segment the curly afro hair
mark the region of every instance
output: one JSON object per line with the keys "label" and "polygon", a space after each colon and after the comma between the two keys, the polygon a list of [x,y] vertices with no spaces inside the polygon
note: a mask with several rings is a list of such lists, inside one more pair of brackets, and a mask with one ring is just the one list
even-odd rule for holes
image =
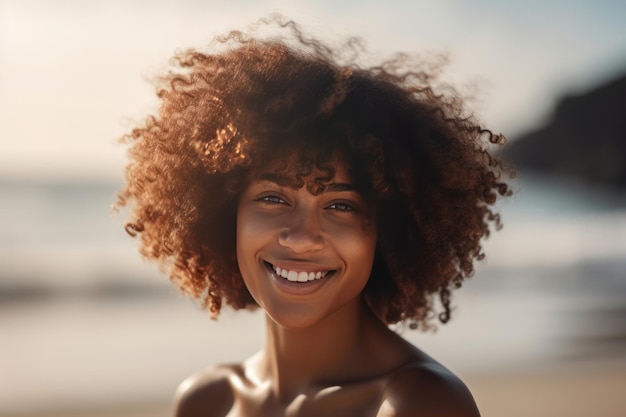
{"label": "curly afro hair", "polygon": [[[160,110],[122,139],[130,145],[125,187],[118,195],[117,207],[132,206],[127,232],[140,238],[141,255],[158,263],[182,291],[198,299],[216,318],[224,302],[236,309],[255,306],[237,267],[235,234],[238,197],[245,185],[269,164],[293,177],[292,187],[304,186],[303,178],[314,172],[325,172],[317,186],[333,178],[333,163],[338,155],[347,162],[352,178],[368,201],[375,207],[378,237],[373,269],[363,295],[369,306],[385,324],[408,322],[411,327],[428,327],[436,315],[443,324],[450,319],[450,293],[474,272],[473,260],[482,259],[481,240],[489,235],[491,223],[500,228],[500,217],[491,209],[498,196],[510,195],[510,188],[501,178],[508,172],[490,151],[491,145],[504,143],[504,138],[480,126],[463,108],[463,101],[452,88],[437,82],[438,65],[399,54],[377,66],[365,67],[356,62],[362,49],[357,39],[351,39],[335,48],[304,34],[296,23],[277,16],[265,19],[247,33],[234,31],[213,41],[208,52],[189,50],[178,53],[172,60],[172,69],[157,82]],[[279,36],[260,36],[259,28],[278,28]]]}

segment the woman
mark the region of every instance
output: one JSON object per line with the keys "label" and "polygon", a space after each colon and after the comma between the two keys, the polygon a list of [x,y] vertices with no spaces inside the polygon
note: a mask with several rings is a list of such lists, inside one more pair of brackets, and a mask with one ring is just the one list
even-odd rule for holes
{"label": "woman", "polygon": [[296,24],[276,16],[261,23],[283,29],[282,37],[266,38],[236,31],[216,40],[213,52],[185,51],[175,57],[176,69],[162,79],[160,112],[125,137],[130,144],[126,186],[117,204],[133,206],[127,232],[141,238],[141,254],[161,264],[182,291],[199,300],[216,317],[225,303],[236,309],[260,306],[266,314],[267,339],[261,352],[239,364],[215,366],[191,376],[180,385],[175,402],[175,416],[478,416],[477,408],[467,387],[449,370],[390,330],[390,324],[404,323],[427,330],[436,316],[443,324],[450,319],[450,293],[473,273],[473,260],[483,258],[480,241],[489,234],[489,223],[501,226],[491,207],[498,197],[511,193],[503,181],[501,163],[488,152],[488,145],[504,141],[476,123],[462,108],[462,102],[450,88],[438,88],[434,69],[401,55],[369,69],[357,64],[358,47],[353,39],[334,49],[302,33]]}

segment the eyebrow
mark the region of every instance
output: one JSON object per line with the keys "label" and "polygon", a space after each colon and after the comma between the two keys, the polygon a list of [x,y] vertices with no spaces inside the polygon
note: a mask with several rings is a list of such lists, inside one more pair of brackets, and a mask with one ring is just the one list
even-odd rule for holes
{"label": "eyebrow", "polygon": [[325,191],[326,192],[336,192],[353,191],[358,192],[358,190],[353,184],[345,183],[331,183],[326,186]]}
{"label": "eyebrow", "polygon": [[287,176],[274,173],[262,173],[259,177],[260,180],[274,183],[282,187],[288,187],[291,181],[291,179]]}
{"label": "eyebrow", "polygon": [[[273,173],[264,173],[260,175],[260,180],[269,182],[274,183],[282,187],[289,187],[291,182],[291,178],[287,176]],[[330,183],[324,186],[323,193],[328,192],[359,192],[358,188],[354,185],[349,183]]]}

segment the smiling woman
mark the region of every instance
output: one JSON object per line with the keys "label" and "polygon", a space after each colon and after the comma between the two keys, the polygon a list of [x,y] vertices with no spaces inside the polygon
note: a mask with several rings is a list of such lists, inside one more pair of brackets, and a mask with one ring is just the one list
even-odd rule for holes
{"label": "smiling woman", "polygon": [[162,110],[124,138],[130,143],[126,188],[120,193],[118,205],[132,205],[128,233],[141,236],[141,253],[167,269],[173,282],[217,315],[225,302],[235,308],[261,306],[267,317],[267,340],[261,352],[238,365],[216,367],[199,372],[182,383],[176,397],[176,416],[272,416],[276,415],[391,416],[417,415],[478,416],[470,391],[451,372],[389,329],[388,325],[405,321],[412,327],[430,328],[436,313],[435,295],[439,295],[442,308],[437,317],[444,323],[450,319],[450,292],[473,273],[473,260],[482,257],[480,240],[489,234],[489,222],[499,226],[499,217],[491,209],[498,195],[509,195],[500,162],[488,152],[488,145],[504,139],[479,126],[463,110],[461,100],[448,88],[442,95],[428,66],[400,56],[368,69],[357,64],[358,49],[354,39],[335,49],[305,35],[295,23],[273,16],[258,27],[277,26],[284,33],[279,37],[265,38],[236,31],[217,39],[213,52],[185,51],[175,58],[178,67],[165,77],[159,91]]}
{"label": "smiling woman", "polygon": [[[350,184],[351,180],[345,165],[337,165],[333,179],[317,194],[311,194],[305,186],[298,189],[281,186],[275,182],[264,180],[252,181],[243,191],[239,202],[237,218],[237,256],[239,268],[247,288],[255,300],[276,325],[292,328],[299,328],[311,326],[326,316],[359,301],[359,296],[366,284],[370,274],[376,246],[376,230],[373,212],[357,191]],[[306,180],[313,181],[318,176],[313,172]]]}

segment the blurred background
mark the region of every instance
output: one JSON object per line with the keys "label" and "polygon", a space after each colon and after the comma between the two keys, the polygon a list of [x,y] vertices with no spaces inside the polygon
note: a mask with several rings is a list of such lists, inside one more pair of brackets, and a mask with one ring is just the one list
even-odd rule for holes
{"label": "blurred background", "polygon": [[456,372],[468,383],[484,416],[626,416],[626,72],[626,2],[605,0],[500,2],[491,0],[461,1],[278,1],[140,0],[134,1],[0,0],[0,416],[168,416],[172,392],[185,376],[215,362],[239,361],[257,350],[263,341],[262,317],[257,313],[225,311],[217,323],[170,287],[166,277],[140,259],[134,242],[123,232],[123,215],[113,218],[108,209],[122,183],[125,150],[114,141],[157,106],[149,79],[163,71],[176,48],[204,47],[215,34],[244,26],[276,10],[300,22],[305,29],[333,42],[351,34],[362,36],[374,56],[397,51],[447,53],[451,62],[443,77],[474,97],[473,107],[488,127],[509,136],[504,155],[519,168],[514,197],[499,205],[505,227],[485,243],[487,258],[455,299],[454,320],[431,335],[405,331],[405,336]]}

